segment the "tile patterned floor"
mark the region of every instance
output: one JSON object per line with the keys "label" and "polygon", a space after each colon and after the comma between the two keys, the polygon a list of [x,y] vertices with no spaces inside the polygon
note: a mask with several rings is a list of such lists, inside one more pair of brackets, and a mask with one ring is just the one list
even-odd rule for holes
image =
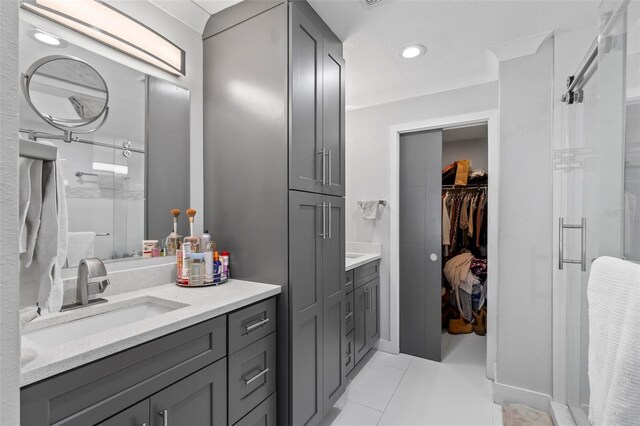
{"label": "tile patterned floor", "polygon": [[485,376],[486,339],[475,334],[455,336],[445,334],[443,338],[444,358],[441,363],[426,360],[404,354],[395,355],[372,351],[352,374],[345,393],[322,422],[320,426],[373,426],[378,425],[409,426],[454,425],[485,426],[502,425],[501,408],[493,403],[491,382]]}

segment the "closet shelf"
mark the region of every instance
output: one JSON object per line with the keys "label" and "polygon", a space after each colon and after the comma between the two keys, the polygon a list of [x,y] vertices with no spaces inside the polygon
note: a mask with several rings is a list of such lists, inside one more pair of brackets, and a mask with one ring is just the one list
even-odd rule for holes
{"label": "closet shelf", "polygon": [[488,184],[486,183],[482,183],[484,184],[479,184],[459,185],[442,185],[442,189],[458,189],[479,188],[487,188]]}

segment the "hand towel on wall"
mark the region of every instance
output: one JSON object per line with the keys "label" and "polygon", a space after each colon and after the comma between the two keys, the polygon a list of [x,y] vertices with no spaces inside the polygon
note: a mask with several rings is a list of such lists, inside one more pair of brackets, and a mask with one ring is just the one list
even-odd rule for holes
{"label": "hand towel on wall", "polygon": [[[21,286],[28,286],[28,291],[20,293],[27,295],[28,300],[21,300],[21,304],[31,305],[37,302],[40,307],[45,308],[52,312],[57,312],[61,308],[63,296],[63,284],[61,276],[61,269],[66,257],[67,239],[67,206],[61,169],[57,162],[48,161],[42,163],[42,194],[39,225],[34,242],[33,256],[28,260],[28,251],[21,263]],[[38,200],[37,193],[32,191],[30,204],[35,204]]]}
{"label": "hand towel on wall", "polygon": [[74,267],[78,266],[81,259],[94,256],[96,232],[69,232],[68,237],[68,247],[66,259],[68,267]]}
{"label": "hand towel on wall", "polygon": [[378,215],[378,211],[379,201],[363,201],[359,203],[362,210],[363,218],[367,220],[373,220],[377,219]]}
{"label": "hand towel on wall", "polygon": [[589,307],[589,329],[588,370],[590,389],[589,419],[593,425],[637,425],[640,418],[640,355],[640,303],[640,265],[610,257],[600,257],[592,265],[587,290],[587,296]]}
{"label": "hand towel on wall", "polygon": [[25,180],[19,180],[21,198],[25,192],[29,194],[29,199],[25,214],[25,251],[21,254],[20,259],[27,267],[30,266],[32,261],[38,233],[40,228],[41,220],[43,193],[43,179],[42,175],[43,161],[39,160],[31,160],[28,182]]}
{"label": "hand towel on wall", "polygon": [[25,158],[19,158],[19,188],[21,189],[19,192],[19,253],[22,254],[26,252],[27,242],[27,235],[28,229],[26,221],[27,212],[29,207],[29,203],[31,196],[31,181],[30,177],[31,167],[34,161],[33,159]]}

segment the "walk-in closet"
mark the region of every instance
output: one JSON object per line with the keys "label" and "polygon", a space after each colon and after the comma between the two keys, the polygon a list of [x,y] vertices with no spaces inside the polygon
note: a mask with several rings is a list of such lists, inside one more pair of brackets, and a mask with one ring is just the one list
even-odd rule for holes
{"label": "walk-in closet", "polygon": [[444,360],[450,351],[461,345],[480,361],[486,359],[487,307],[487,277],[489,272],[487,267],[489,184],[488,135],[486,122],[434,130],[419,131],[402,134],[399,142],[400,294],[400,352],[436,361]]}

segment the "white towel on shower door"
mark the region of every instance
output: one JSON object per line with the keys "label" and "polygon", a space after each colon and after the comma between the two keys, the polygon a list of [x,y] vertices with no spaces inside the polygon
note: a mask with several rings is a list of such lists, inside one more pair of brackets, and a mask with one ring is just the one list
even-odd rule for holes
{"label": "white towel on shower door", "polygon": [[589,330],[588,367],[590,391],[589,419],[593,425],[611,425],[622,426],[638,425],[640,421],[640,265],[609,257],[601,257],[594,262],[591,268],[587,291],[589,310]]}

